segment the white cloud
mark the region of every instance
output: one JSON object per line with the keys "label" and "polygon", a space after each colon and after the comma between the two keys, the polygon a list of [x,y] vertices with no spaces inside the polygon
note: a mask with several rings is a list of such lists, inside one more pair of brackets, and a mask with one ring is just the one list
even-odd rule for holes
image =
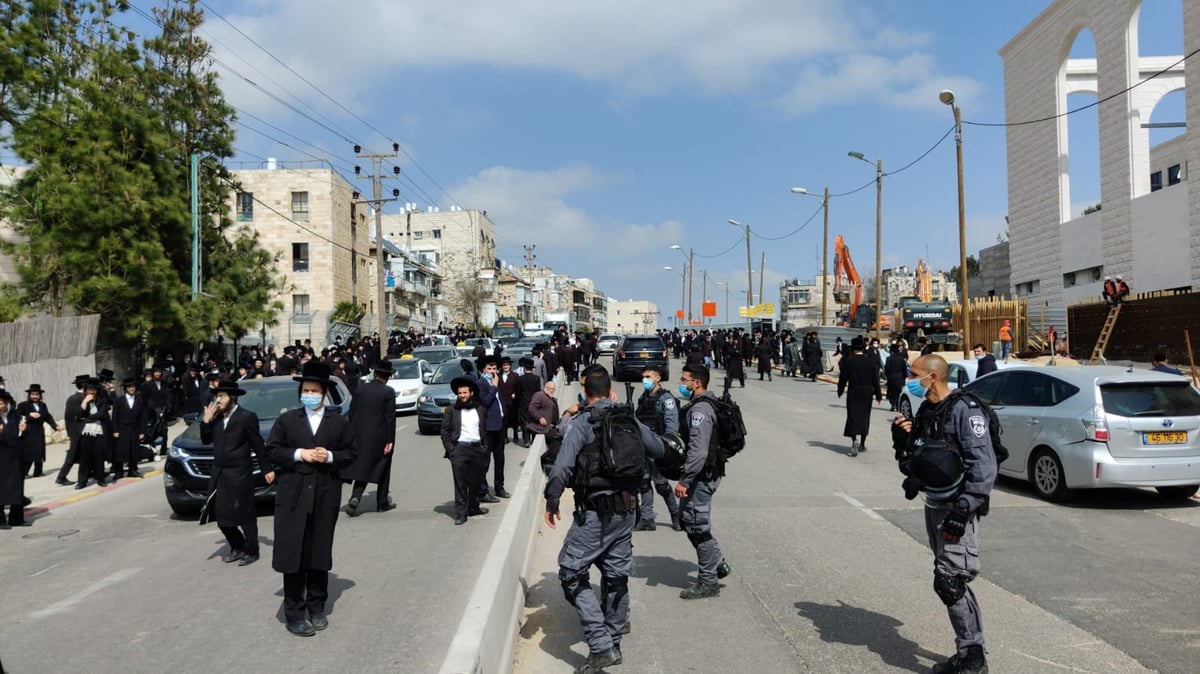
{"label": "white cloud", "polygon": [[821,62],[815,62],[800,68],[794,87],[777,102],[780,107],[793,114],[804,114],[825,105],[853,103],[872,99],[893,107],[913,109],[932,109],[944,107],[936,95],[941,89],[952,89],[960,103],[967,103],[981,92],[981,86],[971,78],[942,74],[930,53],[913,51],[897,58],[886,55],[866,53],[852,53]]}

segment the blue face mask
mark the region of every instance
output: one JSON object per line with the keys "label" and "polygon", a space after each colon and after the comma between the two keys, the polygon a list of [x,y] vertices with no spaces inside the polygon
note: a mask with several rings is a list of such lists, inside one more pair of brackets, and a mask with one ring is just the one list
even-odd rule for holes
{"label": "blue face mask", "polygon": [[677,387],[679,392],[684,398],[691,398],[693,391],[685,386],[685,385],[681,384]]}
{"label": "blue face mask", "polygon": [[301,394],[300,399],[303,406],[308,410],[314,410],[321,406],[322,400],[322,396],[319,394]]}
{"label": "blue face mask", "polygon": [[578,397],[578,401],[581,406],[586,404],[586,400],[583,394],[579,392]]}
{"label": "blue face mask", "polygon": [[921,378],[906,380],[906,387],[911,396],[922,398],[924,397],[928,389],[921,385],[921,381],[924,377]]}
{"label": "blue face mask", "polygon": [[643,386],[646,391],[649,391],[653,389],[655,384],[653,380],[645,377],[642,381]]}

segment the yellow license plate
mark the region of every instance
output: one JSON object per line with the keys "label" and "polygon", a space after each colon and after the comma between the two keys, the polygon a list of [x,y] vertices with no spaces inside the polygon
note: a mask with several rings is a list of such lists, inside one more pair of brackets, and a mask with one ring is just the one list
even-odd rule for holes
{"label": "yellow license plate", "polygon": [[1149,432],[1144,434],[1144,443],[1148,445],[1187,444],[1187,432]]}
{"label": "yellow license plate", "polygon": [[650,354],[649,353],[649,352],[644,351],[640,353],[640,357],[643,358],[648,358]]}

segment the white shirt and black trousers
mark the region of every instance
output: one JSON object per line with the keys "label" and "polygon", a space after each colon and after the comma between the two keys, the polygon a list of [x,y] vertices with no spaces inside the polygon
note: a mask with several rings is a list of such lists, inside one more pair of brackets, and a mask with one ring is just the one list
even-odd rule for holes
{"label": "white shirt and black trousers", "polygon": [[482,443],[486,408],[473,398],[470,403],[460,409],[457,404],[447,409],[443,417],[440,433],[446,458],[451,461],[454,486],[456,523],[465,521],[469,514],[480,514],[479,497],[479,484],[484,481],[489,461],[489,454]]}
{"label": "white shirt and black trousers", "polygon": [[208,423],[201,422],[201,441],[213,444],[214,461],[209,483],[209,492],[216,491],[213,503],[217,525],[229,543],[231,551],[240,551],[246,556],[258,557],[259,549],[253,468],[256,460],[263,472],[269,472],[258,418],[254,413],[235,405],[228,413]]}

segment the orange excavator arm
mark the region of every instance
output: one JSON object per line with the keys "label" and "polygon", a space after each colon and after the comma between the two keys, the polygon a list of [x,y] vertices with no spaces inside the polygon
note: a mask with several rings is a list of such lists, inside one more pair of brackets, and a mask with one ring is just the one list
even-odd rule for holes
{"label": "orange excavator arm", "polygon": [[916,269],[916,291],[919,301],[927,303],[932,301],[931,276],[928,266],[924,263],[923,259],[919,259]]}
{"label": "orange excavator arm", "polygon": [[841,288],[841,282],[843,275],[854,288],[854,296],[850,303],[850,317],[852,321],[855,317],[858,307],[863,303],[863,291],[861,279],[852,261],[849,250],[845,243],[842,235],[838,234],[835,238],[835,280],[834,287],[835,299],[840,302],[846,301],[838,298],[846,294]]}

